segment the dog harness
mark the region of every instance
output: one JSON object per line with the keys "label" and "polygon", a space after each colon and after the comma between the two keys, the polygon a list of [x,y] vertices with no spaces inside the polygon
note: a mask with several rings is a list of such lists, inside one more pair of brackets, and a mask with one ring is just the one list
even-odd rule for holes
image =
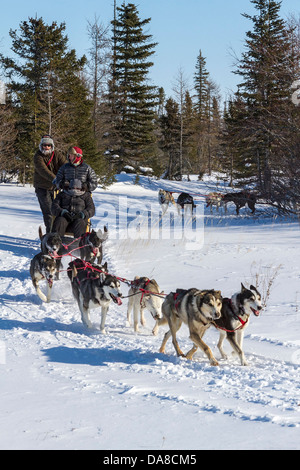
{"label": "dog harness", "polygon": [[[227,304],[230,308],[232,312],[234,317],[241,323],[241,325],[233,330],[229,330],[225,328],[218,326],[214,321],[213,323],[216,328],[224,331],[233,333],[234,332],[244,327],[248,321],[249,317],[248,317],[245,322],[240,316],[235,313],[231,298],[224,298],[223,301],[223,303],[227,303]],[[241,306],[239,310],[243,311],[243,309]]]}

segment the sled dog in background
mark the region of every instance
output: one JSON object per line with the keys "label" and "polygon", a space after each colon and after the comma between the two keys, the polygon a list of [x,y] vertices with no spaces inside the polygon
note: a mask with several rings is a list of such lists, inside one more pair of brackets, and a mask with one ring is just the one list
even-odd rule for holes
{"label": "sled dog in background", "polygon": [[108,231],[106,226],[104,226],[104,232],[100,228],[97,232],[92,229],[92,232],[87,232],[81,237],[79,245],[80,249],[80,258],[88,262],[101,264],[103,255],[103,243],[107,240],[108,236]]}
{"label": "sled dog in background", "polygon": [[[47,254],[44,254],[40,252],[31,260],[30,269],[30,273],[33,285],[38,295],[43,302],[50,302],[53,284],[54,276],[56,272],[56,260]],[[42,280],[46,280],[47,284],[47,296],[42,292],[38,283]]]}
{"label": "sled dog in background", "polygon": [[[142,277],[136,276],[128,292],[127,323],[129,327],[131,324],[131,312],[133,309],[134,329],[135,333],[139,331],[139,313],[141,323],[144,327],[146,324],[144,310],[147,309],[155,320],[157,320],[162,317],[161,308],[163,298],[158,294],[163,294],[160,289],[157,283],[154,279],[151,280],[147,277]],[[148,293],[153,291],[153,294]]]}
{"label": "sled dog in background", "polygon": [[256,195],[248,191],[242,191],[240,192],[236,192],[224,194],[223,198],[223,202],[225,206],[225,212],[227,209],[227,205],[229,202],[233,202],[235,204],[236,208],[236,214],[239,215],[240,208],[241,208],[247,205],[253,214],[255,213]]}
{"label": "sled dog in background", "polygon": [[[219,350],[223,359],[227,359],[228,358],[223,349],[223,342],[226,337],[233,349],[233,353],[238,355],[243,366],[248,366],[243,350],[243,341],[244,333],[250,322],[251,313],[258,317],[262,308],[261,301],[261,296],[257,289],[252,284],[248,290],[242,283],[241,286],[241,290],[230,298],[223,298],[221,316],[212,323],[220,331],[220,335],[218,345]],[[190,352],[191,358],[198,348],[195,346]]]}
{"label": "sled dog in background", "polygon": [[217,366],[218,362],[214,357],[209,347],[203,342],[202,337],[205,331],[210,327],[212,322],[221,317],[222,297],[220,291],[212,290],[200,290],[194,288],[186,290],[177,288],[176,293],[172,292],[167,296],[162,305],[163,319],[158,321],[158,326],[168,323],[170,328],[164,337],[160,349],[160,353],[165,353],[165,347],[168,340],[172,335],[173,344],[178,356],[182,356],[191,359],[190,351],[185,356],[179,346],[176,338],[176,334],[183,322],[188,325],[190,337],[195,346],[200,347],[208,357],[212,366]]}
{"label": "sled dog in background", "polygon": [[120,306],[122,303],[121,299],[122,295],[120,288],[120,283],[117,278],[109,274],[102,272],[94,276],[89,272],[82,269],[80,276],[77,275],[79,272],[75,266],[70,268],[74,272],[68,275],[71,281],[73,294],[78,304],[79,309],[81,313],[81,318],[84,325],[88,328],[92,328],[93,325],[90,319],[90,309],[93,308],[101,307],[101,316],[100,331],[105,334],[105,325],[106,317],[111,300]]}
{"label": "sled dog in background", "polygon": [[191,216],[193,213],[193,209],[197,206],[194,204],[194,200],[193,197],[189,194],[184,192],[179,195],[176,203],[177,205],[178,214],[180,215],[182,208],[186,213],[187,209],[189,209],[191,213]]}
{"label": "sled dog in background", "polygon": [[219,209],[223,204],[223,195],[220,193],[216,192],[212,192],[206,195],[206,207],[210,207],[210,213],[212,213],[212,209],[215,205],[218,213]]}
{"label": "sled dog in background", "polygon": [[162,210],[162,214],[163,216],[166,212],[170,203],[174,204],[175,206],[175,201],[173,196],[171,192],[161,189],[159,190],[158,199],[160,206],[161,204]]}

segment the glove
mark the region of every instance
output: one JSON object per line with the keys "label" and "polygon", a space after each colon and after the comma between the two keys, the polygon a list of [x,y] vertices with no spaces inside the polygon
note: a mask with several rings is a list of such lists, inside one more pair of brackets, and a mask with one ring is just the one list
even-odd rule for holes
{"label": "glove", "polygon": [[84,212],[80,211],[81,212],[77,213],[74,215],[74,219],[84,219],[85,217],[85,216]]}
{"label": "glove", "polygon": [[67,180],[64,180],[64,179],[60,181],[58,185],[58,188],[61,189],[68,189],[70,184],[71,183]]}
{"label": "glove", "polygon": [[72,214],[68,211],[68,210],[64,209],[62,210],[60,215],[66,219],[69,223],[72,222],[73,218]]}

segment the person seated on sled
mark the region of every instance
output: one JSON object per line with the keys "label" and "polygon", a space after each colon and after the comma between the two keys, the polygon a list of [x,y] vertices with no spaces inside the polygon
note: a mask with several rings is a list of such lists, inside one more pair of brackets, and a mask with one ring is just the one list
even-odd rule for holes
{"label": "person seated on sled", "polygon": [[68,162],[61,166],[58,171],[55,179],[54,183],[58,189],[67,189],[69,186],[71,180],[80,180],[82,183],[82,188],[83,190],[91,192],[95,190],[97,186],[97,176],[93,169],[88,164],[83,161],[83,153],[80,148],[75,146],[69,148],[67,153],[68,157]]}
{"label": "person seated on sled", "polygon": [[60,236],[64,236],[67,231],[73,233],[75,238],[81,237],[86,231],[88,219],[95,215],[95,206],[90,192],[86,191],[82,188],[82,182],[76,178],[70,181],[69,186],[57,195],[52,204],[52,213],[55,217],[52,230],[54,232],[58,232]]}

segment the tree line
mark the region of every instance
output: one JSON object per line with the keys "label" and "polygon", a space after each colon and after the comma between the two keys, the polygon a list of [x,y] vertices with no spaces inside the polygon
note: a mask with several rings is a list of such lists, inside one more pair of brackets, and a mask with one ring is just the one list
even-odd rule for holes
{"label": "tree line", "polygon": [[300,117],[298,100],[292,100],[293,91],[292,86],[300,77],[300,23],[296,17],[285,21],[280,17],[281,2],[269,0],[249,0],[256,7],[253,16],[243,14],[249,21],[250,28],[246,35],[243,55],[237,58],[233,71],[240,79],[237,91],[223,104],[219,89],[207,69],[205,53],[200,47],[194,64],[193,87],[189,87],[182,68],[178,71],[172,96],[167,98],[163,88],[151,84],[149,77],[157,45],[148,31],[151,18],[141,19],[136,4],[124,2],[118,7],[115,0],[111,23],[106,26],[96,17],[86,25],[90,46],[88,55],[78,58],[75,50],[69,47],[65,23],[46,24],[42,18],[30,18],[19,25],[19,30],[9,30],[14,58],[0,56],[0,64],[6,79],[6,103],[0,105],[0,168],[2,175],[17,173],[22,181],[31,181],[33,155],[43,133],[52,134],[57,148],[64,152],[71,144],[83,148],[86,159],[94,168],[103,184],[107,184],[116,172],[128,167],[139,173],[150,167],[155,175],[163,175],[170,179],[181,179],[183,175],[195,174],[201,176],[217,171],[226,175],[231,184],[252,185],[265,198],[285,207],[295,204],[300,198],[299,178],[300,166]]}

